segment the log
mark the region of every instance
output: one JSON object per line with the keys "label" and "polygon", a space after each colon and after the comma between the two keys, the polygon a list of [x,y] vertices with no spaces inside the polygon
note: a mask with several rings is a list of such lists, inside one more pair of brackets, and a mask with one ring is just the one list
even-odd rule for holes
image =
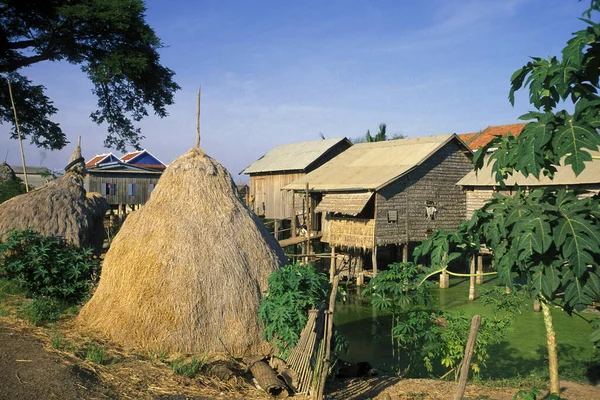
{"label": "log", "polygon": [[288,390],[285,384],[277,378],[276,374],[265,361],[261,360],[256,361],[252,360],[248,362],[249,369],[260,387],[271,396],[277,398],[285,398],[289,396]]}
{"label": "log", "polygon": [[471,360],[476,342],[477,335],[481,322],[481,315],[475,315],[472,320],[468,341],[465,348],[465,355],[462,362],[460,370],[460,376],[458,385],[453,400],[461,400],[463,397],[467,382],[468,378]]}

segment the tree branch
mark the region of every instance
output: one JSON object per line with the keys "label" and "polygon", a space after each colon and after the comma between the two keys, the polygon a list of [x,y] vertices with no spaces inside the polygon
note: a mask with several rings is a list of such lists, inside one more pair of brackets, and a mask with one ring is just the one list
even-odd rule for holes
{"label": "tree branch", "polygon": [[6,67],[6,72],[13,72],[21,68],[43,61],[52,59],[56,55],[52,53],[45,53],[38,55],[29,57],[13,61],[9,63]]}
{"label": "tree branch", "polygon": [[9,50],[10,49],[23,49],[34,46],[38,43],[33,39],[29,39],[31,40],[25,40],[14,42],[9,42],[7,46]]}

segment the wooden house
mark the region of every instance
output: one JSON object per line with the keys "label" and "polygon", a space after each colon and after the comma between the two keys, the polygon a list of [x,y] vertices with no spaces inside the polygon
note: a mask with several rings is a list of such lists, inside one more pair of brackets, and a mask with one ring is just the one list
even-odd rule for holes
{"label": "wooden house", "polygon": [[504,181],[504,188],[497,183],[492,170],[493,164],[488,165],[486,161],[483,168],[477,172],[472,171],[458,182],[465,192],[466,196],[467,219],[471,217],[475,211],[483,207],[486,202],[492,198],[494,193],[512,195],[516,183],[521,189],[528,190],[544,187],[575,189],[586,191],[585,195],[590,196],[600,192],[600,152],[591,150],[592,160],[585,163],[586,167],[580,175],[576,176],[570,166],[563,166],[558,167],[553,179],[542,175],[538,179],[530,175],[526,177],[519,172]]}
{"label": "wooden house", "polygon": [[[53,180],[54,178],[48,168],[39,166],[26,166],[27,178],[28,185],[34,188],[40,187],[50,180]],[[23,167],[20,165],[11,165],[10,167],[14,172],[17,178],[24,182],[25,182],[25,175],[23,171]]]}
{"label": "wooden house", "polygon": [[162,173],[166,166],[145,150],[139,152],[129,153],[120,159],[111,153],[96,156],[86,163],[87,175],[85,179],[86,190],[100,193],[107,199],[112,210],[117,210],[119,214],[126,213],[128,209],[132,210],[146,203],[159,180]]}
{"label": "wooden house", "polygon": [[321,240],[329,243],[332,248],[353,252],[372,253],[373,273],[377,271],[377,248],[396,255],[399,248],[403,247],[403,258],[408,258],[408,244],[426,239],[429,233],[436,228],[453,229],[465,219],[466,201],[465,193],[455,184],[472,170],[472,151],[454,134],[443,135],[369,143],[356,144],[324,165],[287,186],[287,190],[302,191],[307,183],[311,194],[320,201],[315,210],[323,215],[323,236]]}
{"label": "wooden house", "polygon": [[351,142],[345,138],[335,138],[322,140],[281,145],[271,150],[241,172],[250,176],[250,208],[258,215],[269,219],[284,220],[291,220],[293,216],[299,214],[293,212],[293,203],[296,209],[301,208],[304,203],[301,197],[292,199],[294,193],[281,190],[286,186],[319,167],[352,146]]}

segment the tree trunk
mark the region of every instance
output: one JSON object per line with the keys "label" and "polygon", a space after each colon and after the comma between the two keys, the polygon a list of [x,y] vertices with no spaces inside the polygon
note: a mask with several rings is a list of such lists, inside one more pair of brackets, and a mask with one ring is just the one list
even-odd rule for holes
{"label": "tree trunk", "polygon": [[550,385],[550,392],[553,393],[560,394],[560,389],[558,367],[557,347],[555,331],[554,330],[552,317],[550,308],[544,300],[540,301],[546,330],[549,363]]}

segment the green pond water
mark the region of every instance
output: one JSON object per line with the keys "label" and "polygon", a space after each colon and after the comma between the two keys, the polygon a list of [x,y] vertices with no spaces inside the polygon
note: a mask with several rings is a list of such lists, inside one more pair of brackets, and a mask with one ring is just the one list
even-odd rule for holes
{"label": "green pond water", "polygon": [[[377,311],[371,306],[369,297],[360,296],[360,289],[354,286],[348,286],[346,302],[337,301],[334,319],[336,326],[349,342],[349,352],[342,357],[352,362],[367,361],[380,370],[390,373],[395,368],[390,341],[391,317],[387,314]],[[541,312],[533,312],[532,303],[524,305],[521,315],[515,317],[511,331],[505,335],[505,340],[489,349],[490,357],[485,368],[480,377],[498,379],[547,374],[545,329]],[[559,349],[559,365],[561,376],[565,375],[571,380],[592,381],[598,379],[597,373],[589,368],[589,362],[599,364],[600,360],[593,360],[593,346],[589,339],[592,330],[590,324],[578,316],[571,316],[560,310],[554,309],[553,316]],[[450,288],[446,289],[433,288],[430,293],[441,309],[449,311],[462,311],[469,314],[492,315],[491,306],[484,306],[483,301],[476,296],[475,301],[468,301],[469,279],[453,278],[450,282]],[[487,279],[484,286],[497,285],[497,278],[492,277]],[[583,318],[590,320],[598,317],[594,314],[582,313]],[[434,373],[442,373],[446,370],[438,367]]]}

